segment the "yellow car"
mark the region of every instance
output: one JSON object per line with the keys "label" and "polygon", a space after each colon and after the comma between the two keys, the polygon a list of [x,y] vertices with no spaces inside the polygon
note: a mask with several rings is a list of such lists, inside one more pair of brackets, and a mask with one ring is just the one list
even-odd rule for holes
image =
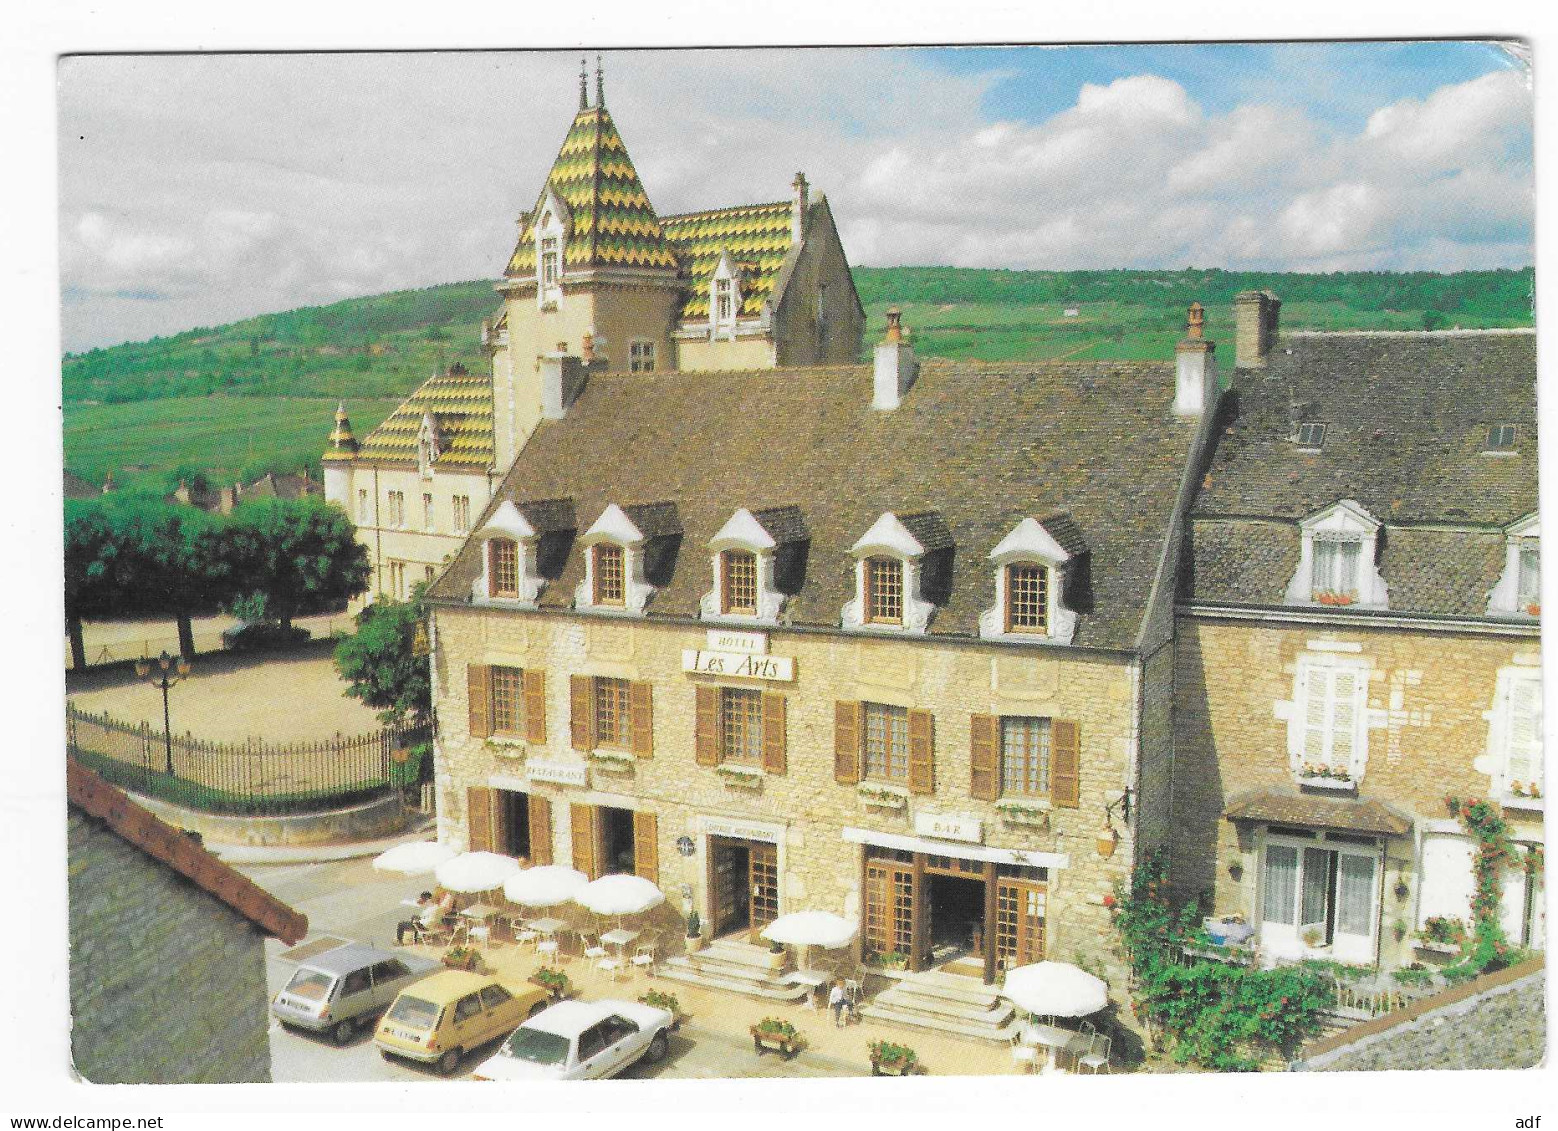
{"label": "yellow car", "polygon": [[529,1017],[547,1008],[547,992],[539,987],[506,983],[494,975],[448,970],[424,978],[402,990],[382,1019],[374,1039],[383,1057],[400,1057],[435,1065],[446,1075],[454,1072],[466,1052],[509,1033]]}

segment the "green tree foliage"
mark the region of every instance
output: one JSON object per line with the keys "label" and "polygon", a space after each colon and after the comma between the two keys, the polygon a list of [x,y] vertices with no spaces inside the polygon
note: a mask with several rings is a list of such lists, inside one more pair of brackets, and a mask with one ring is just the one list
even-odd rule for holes
{"label": "green tree foliage", "polygon": [[425,723],[431,719],[431,701],[429,657],[416,648],[417,626],[423,622],[426,614],[423,598],[426,584],[419,584],[405,603],[381,598],[358,613],[356,633],[340,638],[333,655],[336,668],[348,685],[346,693],[380,710],[379,719],[386,724]]}
{"label": "green tree foliage", "polygon": [[82,627],[83,618],[107,616],[124,605],[127,588],[123,575],[125,568],[125,544],[116,525],[109,519],[100,500],[66,500],[65,505],[64,546],[64,609],[74,668],[79,671],[87,664]]}
{"label": "green tree foliage", "polygon": [[288,629],[294,616],[333,607],[367,590],[370,569],[366,550],[356,539],[353,525],[340,508],[311,496],[295,500],[265,499],[240,505],[226,521],[221,559],[232,595],[264,595],[266,612]]}

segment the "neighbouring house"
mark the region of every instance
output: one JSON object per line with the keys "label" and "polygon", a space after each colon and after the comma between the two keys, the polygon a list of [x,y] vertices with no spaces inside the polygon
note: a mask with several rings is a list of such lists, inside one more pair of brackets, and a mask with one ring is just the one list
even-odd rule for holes
{"label": "neighbouring house", "polygon": [[340,412],[324,460],[327,497],[352,514],[374,566],[373,591],[403,599],[415,583],[432,577],[459,545],[533,430],[562,409],[541,397],[547,371],[562,370],[562,386],[571,391],[589,372],[637,375],[858,363],[865,318],[828,202],[797,173],[788,199],[662,217],[655,211],[605,103],[600,72],[593,107],[582,75],[579,107],[532,209],[519,217],[519,238],[498,285],[502,308],[482,332],[492,371],[476,376],[457,366],[430,379],[359,445]]}
{"label": "neighbouring house", "polygon": [[1544,841],[1535,339],[1531,331],[1282,333],[1274,296],[1251,292],[1237,298],[1237,366],[1220,421],[1217,450],[1193,505],[1176,636],[1172,867],[1179,894],[1211,893],[1217,911],[1246,915],[1267,959],[1315,957],[1386,967],[1445,960],[1458,948],[1420,935],[1433,919],[1471,920],[1473,840],[1448,811],[1446,797],[1494,799],[1503,809],[1522,860],[1502,873],[1502,922],[1512,943],[1545,947],[1544,873],[1524,866],[1524,851]]}
{"label": "neighbouring house", "polygon": [[185,480],[180,480],[175,490],[164,498],[168,502],[191,506],[210,513],[229,514],[242,502],[265,498],[295,499],[324,493],[323,483],[313,480],[306,469],[297,475],[267,473],[250,484],[235,483],[230,486],[220,488],[198,483],[192,487]]}
{"label": "neighbouring house", "polygon": [[307,933],[307,920],[204,849],[194,837],[163,822],[92,772],[67,759],[71,1041],[75,1070],[92,1083],[221,1083],[270,1081],[264,938],[273,937],[295,944]]}

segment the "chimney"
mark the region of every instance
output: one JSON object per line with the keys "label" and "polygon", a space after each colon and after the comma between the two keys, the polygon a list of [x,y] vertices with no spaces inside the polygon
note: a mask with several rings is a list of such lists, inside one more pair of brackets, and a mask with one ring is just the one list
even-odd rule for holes
{"label": "chimney", "polygon": [[1177,417],[1199,417],[1209,408],[1216,392],[1215,344],[1204,337],[1204,309],[1198,301],[1189,306],[1186,335],[1176,346],[1176,386],[1173,410]]}
{"label": "chimney", "polygon": [[582,390],[585,373],[584,365],[579,357],[567,355],[563,350],[564,343],[559,343],[558,351],[544,355],[539,359],[541,386],[541,418],[545,420],[559,420],[565,417],[567,410]]}
{"label": "chimney", "polygon": [[901,324],[901,312],[897,307],[887,310],[888,327],[885,338],[874,349],[874,363],[873,410],[892,411],[898,408],[918,373],[912,346],[906,339]]}
{"label": "chimney", "polygon": [[491,344],[492,330],[491,319],[484,318],[481,322],[480,327],[480,343],[482,347],[489,348]]}
{"label": "chimney", "polygon": [[1236,335],[1235,350],[1235,364],[1238,369],[1258,369],[1266,366],[1269,353],[1276,340],[1281,301],[1268,291],[1246,291],[1235,296]]}
{"label": "chimney", "polygon": [[800,244],[805,236],[806,213],[808,205],[808,183],[803,173],[797,172],[792,185],[793,191],[791,226],[792,244]]}

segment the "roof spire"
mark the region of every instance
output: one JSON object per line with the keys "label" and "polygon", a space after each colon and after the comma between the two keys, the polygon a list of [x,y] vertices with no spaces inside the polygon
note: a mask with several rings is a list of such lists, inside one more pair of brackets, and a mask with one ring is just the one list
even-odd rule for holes
{"label": "roof spire", "polygon": [[340,401],[335,414],[335,426],[329,437],[330,446],[323,458],[328,459],[350,459],[359,449],[359,445],[352,432],[343,401]]}
{"label": "roof spire", "polygon": [[587,58],[582,56],[581,60],[579,110],[583,111],[588,109],[588,81]]}
{"label": "roof spire", "polygon": [[598,51],[597,56],[596,81],[596,104],[598,109],[604,109],[603,74],[601,55]]}

